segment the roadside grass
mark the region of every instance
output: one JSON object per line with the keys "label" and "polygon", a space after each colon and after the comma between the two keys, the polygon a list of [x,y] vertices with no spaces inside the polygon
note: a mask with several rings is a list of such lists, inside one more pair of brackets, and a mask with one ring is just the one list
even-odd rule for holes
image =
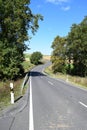
{"label": "roadside grass", "polygon": [[5,106],[9,105],[10,101],[9,103],[10,99],[10,92],[9,83],[7,82],[0,82],[0,109],[1,111],[4,107],[5,109]]}
{"label": "roadside grass", "polygon": [[14,88],[14,96],[15,100],[19,97],[21,96],[21,86],[23,81],[23,77],[22,79],[18,79],[18,80],[14,82],[15,81],[4,81],[6,82],[1,81],[0,84],[0,110],[2,110],[9,105],[11,105],[10,100],[11,100],[10,96],[11,98],[10,91],[10,82],[13,82]]}
{"label": "roadside grass", "polygon": [[59,78],[71,83],[80,87],[83,88],[87,89],[87,77],[83,78],[85,77],[73,76],[60,73],[54,74],[52,70],[52,68],[50,65],[49,67],[45,69],[45,73],[46,73],[54,78]]}
{"label": "roadside grass", "polygon": [[[0,111],[7,107],[7,106],[11,105],[10,100],[11,100],[10,97],[10,82],[13,82],[14,88],[14,94],[15,100],[21,96],[21,87],[23,83],[24,79],[24,77],[20,78],[18,80],[14,81],[7,81],[3,82],[5,81],[0,81]],[[25,72],[26,73],[30,71],[32,67],[33,69],[34,65],[33,65],[28,61],[25,59],[25,60],[22,64],[24,68]],[[24,87],[22,95],[23,94],[24,94],[27,88],[27,83]],[[27,57],[28,59],[28,54]]]}
{"label": "roadside grass", "polygon": [[30,61],[30,58],[31,54],[25,53],[24,56],[26,61]]}
{"label": "roadside grass", "polygon": [[34,65],[30,63],[30,62],[25,60],[22,64],[24,68],[25,72],[25,73],[32,69],[34,66]]}

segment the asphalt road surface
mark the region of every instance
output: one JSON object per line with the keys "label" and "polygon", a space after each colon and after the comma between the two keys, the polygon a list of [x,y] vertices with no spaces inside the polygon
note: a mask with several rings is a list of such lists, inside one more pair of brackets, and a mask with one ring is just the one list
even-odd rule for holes
{"label": "asphalt road surface", "polygon": [[29,85],[30,86],[28,89],[26,94],[16,106],[15,104],[15,108],[4,114],[4,116],[1,116],[0,119],[0,130],[87,130],[87,91],[78,87],[76,87],[65,81],[57,79],[52,78],[42,73],[45,67],[49,65],[49,63],[46,63],[48,64],[38,66],[33,69],[30,74]]}

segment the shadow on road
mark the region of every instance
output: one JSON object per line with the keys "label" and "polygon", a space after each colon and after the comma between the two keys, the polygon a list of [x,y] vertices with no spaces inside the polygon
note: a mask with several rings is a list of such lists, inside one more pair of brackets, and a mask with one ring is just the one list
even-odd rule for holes
{"label": "shadow on road", "polygon": [[20,100],[23,96],[18,97],[17,100],[16,98],[14,102],[16,102]]}
{"label": "shadow on road", "polygon": [[31,71],[31,76],[35,77],[38,76],[46,76],[46,75],[40,72],[35,71]]}

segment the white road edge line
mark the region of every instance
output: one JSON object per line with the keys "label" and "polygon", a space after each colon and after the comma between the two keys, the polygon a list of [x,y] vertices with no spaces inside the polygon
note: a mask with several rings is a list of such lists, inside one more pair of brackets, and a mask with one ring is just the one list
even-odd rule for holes
{"label": "white road edge line", "polygon": [[34,126],[33,113],[33,107],[32,94],[32,84],[31,73],[30,76],[30,104],[29,117],[29,130],[34,130]]}
{"label": "white road edge line", "polygon": [[53,86],[53,83],[49,81],[47,82]]}
{"label": "white road edge line", "polygon": [[87,108],[87,105],[81,102],[79,102],[80,104],[86,108]]}

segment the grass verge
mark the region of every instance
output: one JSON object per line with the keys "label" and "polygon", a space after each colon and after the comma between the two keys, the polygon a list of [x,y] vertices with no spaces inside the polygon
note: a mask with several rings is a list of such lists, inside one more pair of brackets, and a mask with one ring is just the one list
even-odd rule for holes
{"label": "grass verge", "polygon": [[[15,100],[19,97],[21,96],[21,87],[23,83],[24,79],[24,78],[25,77],[21,78],[14,82],[15,81],[5,81],[7,82],[0,81],[0,111],[4,109],[8,106],[11,105],[10,100],[11,100],[10,97],[10,82],[13,82],[14,88],[14,94]],[[25,60],[22,64],[24,68],[25,72],[25,73],[30,71],[31,69],[34,65],[33,65],[28,61]],[[26,90],[27,86],[26,84],[25,86],[22,94],[24,94]]]}
{"label": "grass verge", "polygon": [[87,90],[87,77],[83,78],[84,77],[74,76],[68,75],[60,73],[54,74],[52,70],[52,67],[51,66],[45,69],[45,73],[46,73],[51,76],[55,78],[59,78],[69,82],[75,85],[77,85],[82,88],[86,88]]}

